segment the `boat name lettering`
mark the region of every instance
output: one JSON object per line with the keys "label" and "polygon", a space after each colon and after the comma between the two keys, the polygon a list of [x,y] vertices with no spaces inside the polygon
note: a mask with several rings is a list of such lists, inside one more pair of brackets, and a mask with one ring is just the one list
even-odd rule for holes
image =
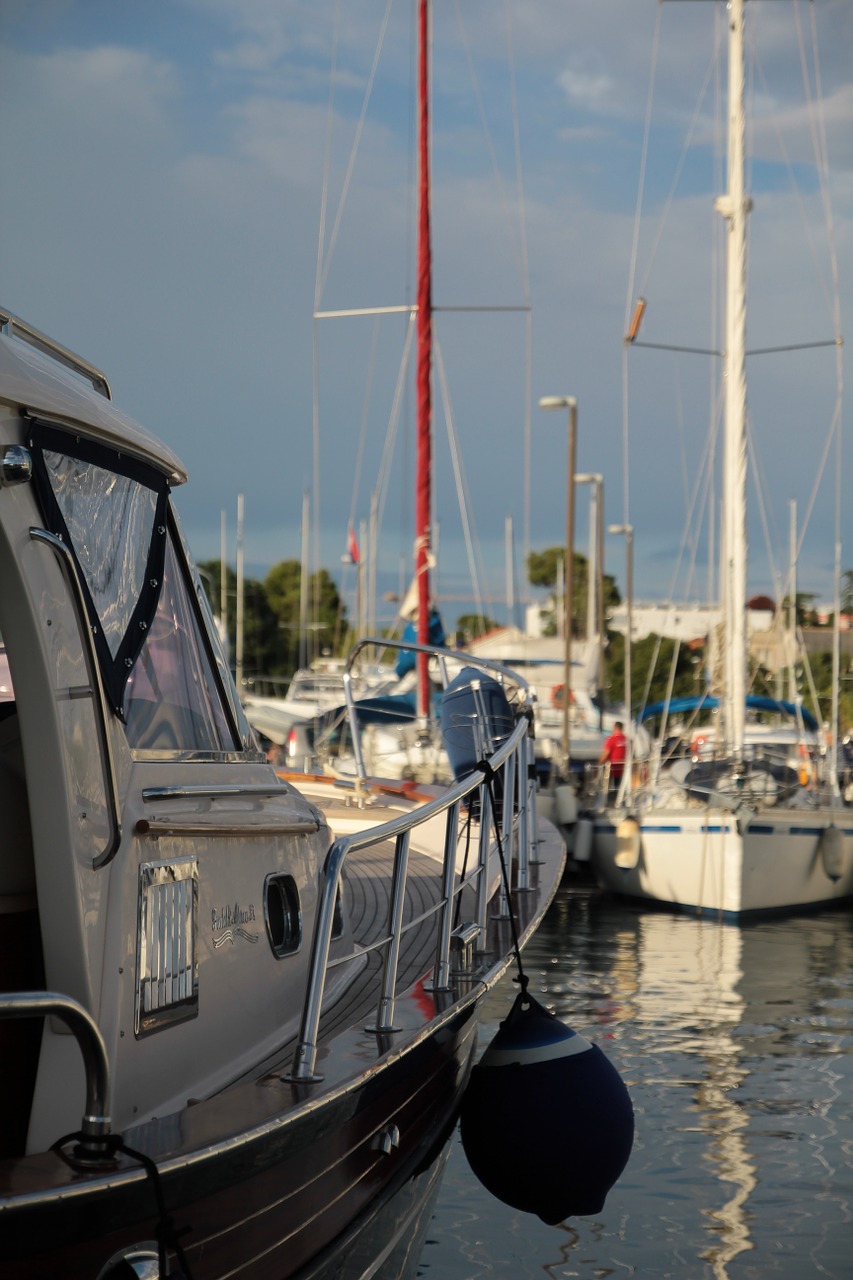
{"label": "boat name lettering", "polygon": [[255,904],[249,904],[245,909],[238,903],[223,907],[220,911],[211,911],[211,919],[214,948],[219,949],[225,942],[234,943],[236,935],[252,943],[258,942],[259,932],[246,927],[256,922]]}

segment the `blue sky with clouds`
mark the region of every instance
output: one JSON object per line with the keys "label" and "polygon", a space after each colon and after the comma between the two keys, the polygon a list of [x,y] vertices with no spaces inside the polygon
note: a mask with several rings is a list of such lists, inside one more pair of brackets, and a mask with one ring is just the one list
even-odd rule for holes
{"label": "blue sky with clouds", "polygon": [[[299,553],[303,492],[319,495],[320,560],[337,573],[350,519],[361,525],[377,492],[382,514],[379,570],[386,585],[409,572],[413,523],[414,405],[410,381],[396,394],[406,326],[400,317],[312,322],[313,310],[412,303],[414,295],[413,0],[169,0],[4,0],[0,14],[0,131],[4,196],[0,204],[0,300],[106,370],[120,405],[174,445],[191,472],[178,506],[197,557],[218,556],[221,510],[227,510],[232,560],[237,492],[246,494],[246,558],[254,572]],[[622,348],[631,291],[649,301],[642,335],[649,341],[709,348],[715,314],[712,252],[721,166],[718,87],[726,78],[711,60],[726,10],[713,0],[434,0],[434,302],[440,311],[434,399],[440,592],[471,594],[458,492],[462,489],[487,611],[503,619],[505,520],[512,516],[519,580],[524,549],[562,543],[565,523],[566,419],[535,409],[540,395],[572,394],[579,404],[578,470],[603,473],[607,522],[626,518],[624,441],[628,439],[628,518],[635,529],[635,592],[644,598],[708,591],[708,518],[720,491],[696,481],[707,445],[714,360]],[[751,193],[749,346],[768,347],[832,339],[837,328],[824,216],[801,77],[817,29],[842,334],[850,330],[853,275],[853,7],[848,0],[751,0]],[[795,498],[803,530],[799,587],[832,598],[835,444],[816,487],[836,405],[836,349],[826,349],[751,360],[749,394],[759,495],[753,487],[751,590],[775,592],[773,573],[787,564],[789,502]],[[635,221],[652,55],[661,20],[644,197],[638,231]],[[387,27],[352,173],[349,162],[386,8]],[[846,495],[853,474],[849,393],[841,477]],[[608,538],[606,567],[624,584],[624,543]],[[843,566],[853,565],[853,506],[843,518]],[[586,490],[578,494],[578,544],[586,546]],[[696,567],[673,583],[679,547]],[[322,289],[316,284],[326,183]],[[688,132],[694,144],[673,187]]]}

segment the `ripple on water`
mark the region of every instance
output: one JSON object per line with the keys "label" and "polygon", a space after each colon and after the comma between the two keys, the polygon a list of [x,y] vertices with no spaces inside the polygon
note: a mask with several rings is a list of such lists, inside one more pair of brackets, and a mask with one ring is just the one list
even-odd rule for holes
{"label": "ripple on water", "polygon": [[[590,890],[561,889],[546,920],[523,954],[536,996],[569,1024],[599,1044],[621,1072],[631,1092],[636,1122],[635,1146],[627,1168],[600,1215],[550,1227],[495,1200],[475,1181],[456,1138],[419,1275],[440,1280],[525,1280],[529,1277],[671,1277],[675,1280],[853,1280],[853,920],[844,912],[737,928],[613,903]],[[486,999],[481,1045],[488,1043],[518,990],[508,977]]]}

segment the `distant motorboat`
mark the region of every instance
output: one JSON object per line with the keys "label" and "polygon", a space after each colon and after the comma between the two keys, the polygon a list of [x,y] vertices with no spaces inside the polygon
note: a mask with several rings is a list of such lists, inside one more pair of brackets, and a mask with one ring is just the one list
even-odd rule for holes
{"label": "distant motorboat", "polygon": [[[249,723],[267,741],[280,747],[285,746],[294,722],[315,721],[329,710],[344,702],[343,674],[345,667],[345,659],[319,659],[308,667],[297,670],[288,682],[269,676],[244,677],[241,692],[241,701]],[[353,679],[357,697],[376,696],[394,683],[395,678],[392,669],[375,664],[358,671]]]}

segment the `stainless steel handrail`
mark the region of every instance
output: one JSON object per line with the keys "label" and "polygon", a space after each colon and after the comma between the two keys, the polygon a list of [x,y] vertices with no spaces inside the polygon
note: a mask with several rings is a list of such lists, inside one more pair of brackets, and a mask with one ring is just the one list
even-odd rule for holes
{"label": "stainless steel handrail", "polygon": [[[344,865],[350,854],[393,839],[395,844],[390,933],[383,941],[387,949],[376,1029],[385,1032],[393,1029],[396,966],[401,937],[414,922],[403,925],[402,910],[405,893],[410,831],[443,813],[447,814],[442,877],[445,893],[437,908],[442,912],[438,927],[439,941],[434,970],[436,987],[446,987],[449,968],[451,920],[456,893],[447,889],[453,884],[459,810],[463,800],[478,790],[480,806],[480,836],[478,856],[477,923],[484,937],[487,907],[486,869],[488,865],[492,819],[486,768],[477,766],[468,776],[447,789],[446,793],[416,810],[365,831],[340,837],[333,842],[326,859],[325,874],[313,937],[307,985],[298,1042],[289,1079],[309,1083],[323,1078],[315,1073],[320,1019],[338,892]],[[488,760],[492,770],[497,771],[524,751],[528,726],[524,718]],[[519,768],[513,773],[518,785],[510,791],[505,785],[504,809],[525,808],[528,794],[526,771]],[[518,847],[519,876],[526,875],[530,860],[530,849]]]}
{"label": "stainless steel handrail", "polygon": [[56,1016],[69,1026],[81,1051],[85,1070],[86,1088],[85,1110],[80,1126],[82,1138],[76,1153],[83,1158],[98,1159],[110,1154],[106,1140],[110,1134],[111,1119],[109,1113],[110,1086],[109,1067],[105,1045],[98,1026],[83,1006],[69,997],[53,992],[0,993],[0,1019]]}
{"label": "stainless steel handrail", "polygon": [[5,308],[0,308],[0,328],[6,329],[10,336],[17,337],[72,371],[88,380],[96,391],[109,400],[112,398],[110,384],[105,374],[83,358],[77,355]]}

